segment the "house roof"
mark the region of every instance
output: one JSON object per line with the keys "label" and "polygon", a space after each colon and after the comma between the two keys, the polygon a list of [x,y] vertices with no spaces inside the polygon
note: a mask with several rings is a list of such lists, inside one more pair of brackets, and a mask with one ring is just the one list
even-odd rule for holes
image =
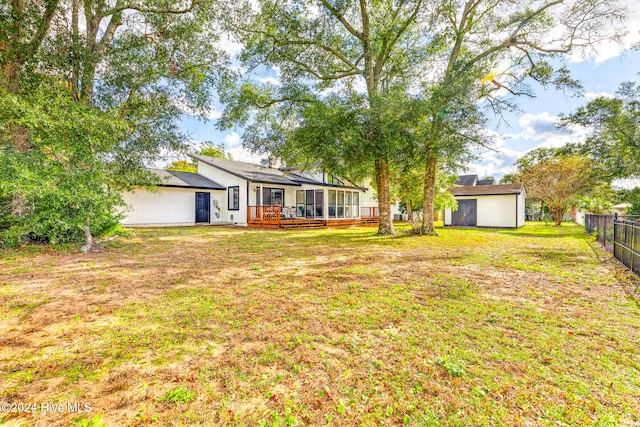
{"label": "house roof", "polygon": [[494,185],[495,182],[494,179],[485,179],[483,180],[478,180],[476,184],[477,185],[479,186],[484,185]]}
{"label": "house roof", "polygon": [[159,186],[170,187],[195,188],[200,189],[223,190],[227,188],[199,174],[190,172],[170,171],[159,169],[150,169],[150,171],[161,179]]}
{"label": "house roof", "polygon": [[474,174],[472,175],[462,175],[458,176],[458,181],[454,184],[457,186],[475,186],[478,178],[478,175]]}
{"label": "house roof", "polygon": [[191,155],[191,157],[222,170],[251,182],[258,183],[269,183],[299,186],[300,183],[288,178],[286,174],[278,169],[266,167],[256,164],[225,159],[216,158],[199,155]]}
{"label": "house roof", "polygon": [[492,185],[470,186],[464,186],[449,188],[449,192],[455,196],[480,195],[494,195],[517,194],[521,194],[524,188],[522,183],[516,184],[504,184]]}
{"label": "house roof", "polygon": [[297,168],[287,168],[277,169],[251,163],[225,159],[216,158],[199,155],[191,155],[191,157],[224,171],[253,183],[276,184],[298,186],[306,184],[329,187],[358,188],[350,186],[339,186],[325,183],[297,173],[289,172]]}

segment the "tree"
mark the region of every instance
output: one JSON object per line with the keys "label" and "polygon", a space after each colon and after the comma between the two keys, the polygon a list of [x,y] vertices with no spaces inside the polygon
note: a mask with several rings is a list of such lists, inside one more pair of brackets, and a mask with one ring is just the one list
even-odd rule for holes
{"label": "tree", "polygon": [[[0,91],[0,186],[0,200],[11,200],[12,196],[19,195],[22,202],[22,215],[15,215],[10,206],[0,206],[0,246],[10,246],[27,241],[51,243],[85,240],[83,251],[89,250],[92,242],[92,231],[98,233],[116,224],[119,217],[115,208],[122,204],[121,196],[112,186],[105,158],[98,153],[109,151],[127,132],[127,123],[111,112],[102,112],[76,102],[70,95],[65,82],[45,77],[39,87],[28,95],[15,95]],[[30,134],[30,149],[24,152],[12,150],[11,132],[4,132],[6,128],[23,128]]]}
{"label": "tree", "polygon": [[[212,141],[206,141],[204,146],[199,150],[198,154],[215,158],[232,159],[231,154],[227,152],[223,144],[219,144],[215,145]],[[186,160],[176,160],[165,169],[170,170],[197,173],[197,162],[189,162]]]}
{"label": "tree", "polygon": [[[3,3],[0,8],[0,96],[10,103],[4,111],[6,120],[0,131],[5,150],[0,155],[0,161],[10,163],[15,173],[2,191],[10,191],[11,209],[7,224],[22,224],[23,236],[35,235],[24,224],[38,225],[43,223],[29,219],[41,218],[48,206],[58,206],[68,199],[61,183],[79,182],[71,192],[78,198],[86,197],[83,203],[73,202],[74,206],[93,206],[83,214],[85,249],[91,246],[91,229],[100,230],[102,217],[109,217],[119,200],[115,192],[152,179],[144,169],[145,163],[156,159],[162,148],[181,148],[187,137],[178,130],[177,121],[184,110],[203,112],[214,88],[211,67],[219,65],[221,56],[214,47],[217,38],[212,29],[212,2],[199,0],[177,8],[164,1],[147,1],[144,5],[124,0],[109,2],[101,0],[48,0],[29,2],[20,0]],[[37,121],[33,123],[20,118],[13,107],[29,112],[25,117],[56,118],[54,129],[66,129],[71,133],[53,132],[46,136],[47,146],[41,146],[42,130]],[[118,129],[125,123],[127,131],[105,132],[91,129],[91,120],[86,117],[96,117],[96,127],[108,117]],[[37,203],[42,186],[53,180],[60,182],[48,196],[47,203]],[[54,214],[51,219],[74,235],[75,225]],[[47,89],[52,99],[71,112],[64,115],[47,104]],[[67,159],[72,152],[75,162],[56,162],[51,159]],[[96,141],[93,136],[100,133],[105,141]],[[99,195],[105,188],[109,197]],[[57,240],[52,230],[51,240]],[[84,125],[84,134],[78,131]]]}
{"label": "tree", "polygon": [[603,176],[609,179],[635,177],[640,176],[640,85],[633,82],[626,82],[620,85],[615,98],[601,97],[596,98],[567,117],[564,122],[564,126],[580,125],[588,128],[589,134],[584,144],[572,148],[591,157]]}
{"label": "tree", "polygon": [[197,166],[193,162],[189,162],[186,160],[178,160],[171,163],[165,170],[175,171],[188,172],[197,173]]}
{"label": "tree", "polygon": [[583,196],[595,186],[594,177],[592,173],[592,162],[587,158],[573,155],[573,156],[560,155],[555,157],[545,159],[521,171],[522,180],[530,197],[540,199],[547,205],[556,225],[560,225],[565,214],[577,201],[578,197]]}
{"label": "tree", "polygon": [[[433,193],[436,169],[443,147],[449,147],[453,144],[485,143],[477,138],[477,133],[466,134],[451,123],[450,112],[465,108],[475,108],[477,101],[484,99],[495,112],[514,107],[512,101],[506,96],[533,96],[531,88],[525,84],[530,78],[545,86],[576,87],[576,83],[569,76],[566,68],[553,66],[549,58],[578,49],[586,49],[601,38],[615,37],[616,33],[607,33],[610,25],[620,23],[624,16],[617,4],[601,0],[575,2],[534,0],[515,2],[498,0],[489,2],[474,0],[463,1],[443,1],[438,11],[435,39],[440,41],[429,58],[434,66],[430,74],[434,77],[427,83],[429,107],[426,111],[425,136],[422,146],[423,155],[426,160],[424,190],[424,218],[422,230],[423,234],[433,234]],[[458,136],[454,141],[445,142],[452,135]]]}
{"label": "tree", "polygon": [[231,159],[231,153],[227,152],[223,144],[215,144],[210,141],[205,142],[207,145],[201,148],[199,154],[205,156],[224,159]]}
{"label": "tree", "polygon": [[[254,123],[247,128],[246,139],[249,146],[259,151],[286,151],[314,156],[325,162],[339,163],[334,156],[341,154],[341,166],[371,164],[377,183],[381,208],[380,234],[393,232],[388,210],[388,180],[398,139],[393,136],[403,132],[395,121],[397,100],[420,98],[412,132],[422,135],[418,153],[424,162],[423,234],[432,234],[435,180],[438,161],[468,153],[470,144],[486,145],[490,139],[480,131],[483,122],[477,102],[484,98],[495,111],[514,106],[504,95],[533,95],[525,80],[533,79],[545,85],[576,86],[564,67],[554,68],[548,57],[589,46],[593,42],[608,36],[606,23],[616,23],[623,18],[615,3],[603,0],[590,0],[578,3],[560,0],[496,1],[464,1],[442,0],[435,2],[412,0],[400,2],[348,1],[321,0],[315,3],[292,0],[281,2],[263,0],[256,9],[246,5],[232,26],[245,46],[242,57],[248,70],[277,67],[281,77],[278,85],[243,82],[233,96],[223,97],[227,105],[225,123]],[[291,130],[297,126],[308,128],[308,141]],[[321,124],[320,116],[335,125],[331,130]],[[500,66],[505,60],[510,64],[505,69]]]}
{"label": "tree", "polygon": [[[336,2],[321,0],[313,5],[301,0],[278,1],[262,0],[256,9],[246,4],[231,25],[245,47],[242,57],[247,68],[277,67],[280,73],[280,86],[244,82],[234,94],[223,98],[227,105],[225,117],[227,123],[253,121],[254,125],[247,127],[245,141],[254,149],[260,151],[290,151],[299,156],[311,147],[309,154],[336,172],[347,171],[350,178],[359,172],[363,164],[368,165],[375,180],[380,208],[379,234],[392,234],[394,230],[390,210],[389,170],[393,144],[386,132],[385,107],[392,91],[411,73],[418,73],[417,68],[409,65],[420,55],[428,50],[430,39],[417,37],[416,25],[427,17],[428,2],[417,0],[398,2],[379,2],[368,0],[356,2]],[[284,145],[293,147],[292,140],[303,144],[292,150],[280,149]],[[307,138],[294,130],[297,125],[307,129]],[[323,124],[323,119],[337,126],[331,129]]]}

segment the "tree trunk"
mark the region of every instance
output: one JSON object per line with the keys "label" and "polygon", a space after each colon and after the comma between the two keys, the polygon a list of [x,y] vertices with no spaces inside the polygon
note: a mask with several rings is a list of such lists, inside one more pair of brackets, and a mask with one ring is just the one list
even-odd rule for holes
{"label": "tree trunk", "polygon": [[383,235],[393,235],[395,231],[391,217],[390,206],[389,167],[387,159],[377,158],[375,161],[375,170],[378,195],[379,215],[379,225],[378,234]]}
{"label": "tree trunk", "polygon": [[[26,127],[20,126],[10,126],[8,130],[12,143],[12,148],[16,153],[23,154],[28,152],[33,146],[30,141],[31,139],[31,132]],[[18,192],[12,194],[11,211],[11,215],[17,217],[25,216],[25,201],[24,194]]]}
{"label": "tree trunk", "polygon": [[424,187],[423,218],[422,226],[420,232],[424,235],[437,235],[434,225],[434,198],[435,192],[436,170],[437,163],[436,150],[432,148],[428,150],[425,170]]}
{"label": "tree trunk", "polygon": [[411,200],[407,199],[405,202],[407,213],[407,217],[409,222],[412,222],[413,218],[413,213],[411,205]]}
{"label": "tree trunk", "polygon": [[567,210],[563,207],[551,207],[550,205],[549,210],[556,226],[561,226],[562,220],[566,211]]}
{"label": "tree trunk", "polygon": [[90,226],[90,222],[89,218],[87,218],[83,227],[84,240],[84,244],[81,246],[80,250],[82,253],[86,253],[91,249],[93,241],[92,238]]}

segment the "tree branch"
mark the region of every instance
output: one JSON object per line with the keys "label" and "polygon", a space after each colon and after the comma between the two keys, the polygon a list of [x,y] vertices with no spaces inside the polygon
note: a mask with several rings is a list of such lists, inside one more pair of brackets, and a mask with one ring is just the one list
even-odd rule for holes
{"label": "tree branch", "polygon": [[336,17],[349,32],[360,40],[362,41],[364,38],[363,32],[357,31],[336,8],[332,5],[326,0],[321,0],[322,5],[329,10],[334,17]]}

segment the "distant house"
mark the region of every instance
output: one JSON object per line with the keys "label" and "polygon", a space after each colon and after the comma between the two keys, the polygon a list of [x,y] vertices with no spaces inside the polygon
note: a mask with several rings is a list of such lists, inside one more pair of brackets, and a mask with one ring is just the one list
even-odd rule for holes
{"label": "distant house", "polygon": [[379,211],[371,189],[360,186],[321,170],[303,171],[296,168],[273,168],[245,162],[194,155],[197,166],[197,173],[152,170],[162,181],[155,192],[140,188],[123,196],[128,206],[127,217],[122,221],[126,225],[144,226],[185,225],[216,223],[226,223],[258,227],[273,228],[285,227],[342,226],[378,223]]}
{"label": "distant house", "polygon": [[445,209],[444,226],[461,226],[499,228],[517,228],[523,226],[525,221],[525,200],[526,194],[522,184],[494,184],[494,180],[478,180],[477,175],[461,175],[455,186],[449,190],[458,203],[458,208],[455,212],[449,208]]}

